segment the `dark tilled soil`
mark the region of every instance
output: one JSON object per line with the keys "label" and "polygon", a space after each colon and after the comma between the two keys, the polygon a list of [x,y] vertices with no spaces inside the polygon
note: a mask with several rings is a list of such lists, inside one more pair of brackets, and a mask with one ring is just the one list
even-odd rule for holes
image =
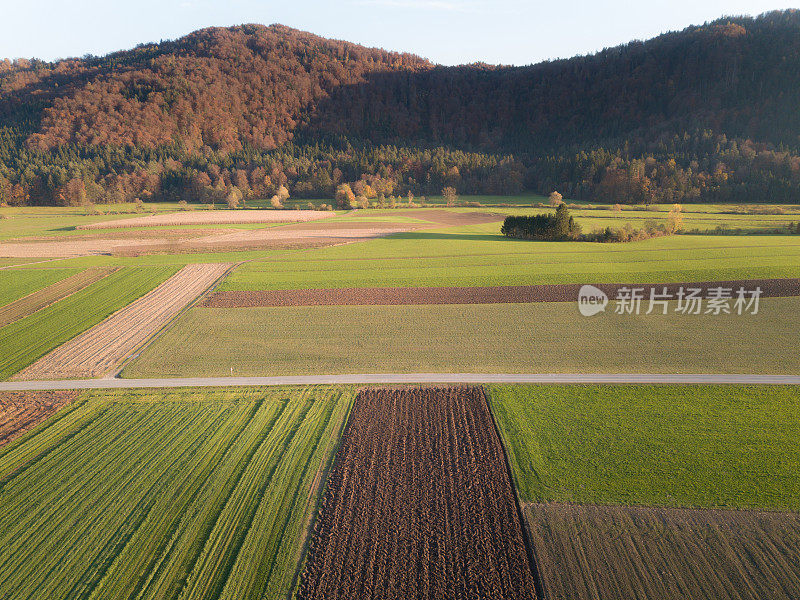
{"label": "dark tilled soil", "polygon": [[536,599],[537,593],[504,455],[481,388],[411,388],[407,389],[367,389],[358,396],[337,456],[315,525],[306,568],[300,581],[300,599],[395,599],[430,598],[453,599]]}
{"label": "dark tilled soil", "polygon": [[551,600],[641,599],[678,600],[797,600],[800,593],[800,514],[756,511],[699,510],[616,506],[589,506],[554,504],[526,505],[525,515],[546,597]]}
{"label": "dark tilled soil", "polygon": [[[551,285],[480,287],[413,288],[355,288],[257,291],[223,291],[214,293],[203,302],[202,306],[216,308],[284,306],[347,305],[468,304],[522,303],[545,302],[576,302],[581,285],[575,284]],[[768,279],[688,283],[648,284],[599,284],[595,286],[603,291],[613,300],[620,288],[644,288],[644,299],[648,299],[651,288],[660,294],[665,286],[673,298],[680,288],[700,288],[704,297],[710,288],[723,287],[732,289],[734,298],[738,289],[742,287],[749,292],[757,287],[761,288],[763,297],[800,296],[800,279]]]}
{"label": "dark tilled soil", "polygon": [[11,392],[0,392],[0,447],[31,429],[54,413],[59,409],[73,401],[80,393],[76,391],[61,391]]}

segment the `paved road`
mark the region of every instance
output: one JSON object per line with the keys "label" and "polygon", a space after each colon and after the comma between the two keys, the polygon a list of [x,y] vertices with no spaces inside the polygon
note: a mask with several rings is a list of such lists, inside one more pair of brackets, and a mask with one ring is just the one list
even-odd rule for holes
{"label": "paved road", "polygon": [[329,384],[378,384],[433,383],[457,384],[472,383],[625,384],[751,384],[800,385],[800,376],[789,375],[705,374],[471,374],[414,373],[410,374],[368,374],[301,376],[257,377],[166,378],[160,379],[109,379],[0,382],[0,391],[75,389],[155,388],[242,386],[263,386]]}

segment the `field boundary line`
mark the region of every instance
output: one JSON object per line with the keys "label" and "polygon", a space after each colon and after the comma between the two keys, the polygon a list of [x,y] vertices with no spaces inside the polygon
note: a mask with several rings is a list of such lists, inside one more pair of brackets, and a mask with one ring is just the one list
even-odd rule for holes
{"label": "field boundary line", "polygon": [[800,385],[800,375],[722,374],[486,374],[464,373],[410,373],[406,374],[355,374],[333,375],[242,377],[213,377],[125,379],[120,378],[10,381],[0,382],[0,391],[20,391],[66,389],[105,389],[148,388],[212,387],[263,387],[297,385],[442,384],[480,384],[499,383],[516,384],[575,385],[587,384],[632,385]]}
{"label": "field boundary line", "polygon": [[117,368],[106,374],[104,378],[110,379],[117,378],[130,361],[134,359],[169,328],[173,325],[175,321],[220,285],[220,284],[233,270],[243,263],[239,262],[233,264],[223,273],[209,286],[195,297],[196,298],[185,306],[154,333],[126,356],[122,360]]}
{"label": "field boundary line", "polygon": [[296,571],[292,577],[289,595],[286,600],[291,600],[296,597],[301,578],[307,559],[313,534],[314,525],[319,515],[322,499],[327,491],[329,477],[335,463],[355,405],[360,390],[355,389],[351,390],[341,390],[338,397],[340,400],[345,393],[351,394],[346,412],[338,429],[331,437],[326,444],[325,454],[333,447],[325,464],[321,464],[318,470],[319,481],[315,488],[312,488],[307,505],[312,497],[317,496],[313,511],[308,511],[309,517],[306,522],[303,534],[303,542],[299,552],[299,558]]}
{"label": "field boundary line", "polygon": [[22,304],[33,297],[45,295],[45,292],[50,291],[55,287],[62,285],[74,278],[78,278],[86,275],[88,271],[100,271],[102,274],[97,279],[89,281],[83,286],[63,295],[54,297],[47,303],[42,305],[34,310],[7,322],[3,322],[0,316],[0,327],[3,327],[14,322],[32,315],[74,295],[75,294],[104,279],[124,268],[120,266],[113,267],[91,267],[81,270],[74,274],[56,282],[0,307],[0,311],[7,309],[13,305]]}
{"label": "field boundary line", "polygon": [[518,485],[509,461],[505,438],[503,436],[490,402],[488,393],[484,386],[478,386],[482,397],[483,403],[491,421],[492,425],[502,457],[503,466],[507,476],[522,534],[523,543],[527,554],[532,577],[537,596],[540,600],[547,600],[549,595],[546,589],[544,579],[541,574],[537,552],[530,533],[519,496]]}

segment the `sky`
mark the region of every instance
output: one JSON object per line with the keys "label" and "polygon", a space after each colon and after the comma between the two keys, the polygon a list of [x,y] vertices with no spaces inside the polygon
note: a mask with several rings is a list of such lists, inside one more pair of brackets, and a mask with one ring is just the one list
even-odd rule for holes
{"label": "sky", "polygon": [[769,10],[800,7],[800,0],[795,0],[795,4],[760,0],[642,0],[549,1],[497,0],[127,0],[0,0],[0,58],[34,57],[47,60],[91,54],[101,55],[142,43],[177,38],[199,28],[250,23],[279,23],[329,37],[392,50],[412,52],[444,65],[484,62],[494,64],[522,65],[588,53],[636,39],[648,39],[666,31],[677,30],[728,15],[756,15]]}

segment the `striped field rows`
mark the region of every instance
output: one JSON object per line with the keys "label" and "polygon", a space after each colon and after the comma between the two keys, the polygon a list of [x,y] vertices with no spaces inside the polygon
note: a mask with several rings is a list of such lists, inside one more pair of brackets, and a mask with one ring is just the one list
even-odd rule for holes
{"label": "striped field rows", "polygon": [[131,393],[88,395],[57,415],[53,421],[0,452],[0,588],[4,600],[44,598],[173,598],[178,599],[287,597],[295,583],[317,498],[353,396],[349,389],[294,388],[273,390]]}
{"label": "striped field rows", "polygon": [[85,270],[30,294],[0,308],[0,327],[34,313],[67,297],[116,271],[116,267],[99,267]]}
{"label": "striped field rows", "polygon": [[162,284],[134,302],[118,311],[109,318],[54,350],[18,375],[18,379],[58,379],[102,376],[108,373],[140,345],[154,334],[230,269],[231,264],[196,264],[188,265]]}

